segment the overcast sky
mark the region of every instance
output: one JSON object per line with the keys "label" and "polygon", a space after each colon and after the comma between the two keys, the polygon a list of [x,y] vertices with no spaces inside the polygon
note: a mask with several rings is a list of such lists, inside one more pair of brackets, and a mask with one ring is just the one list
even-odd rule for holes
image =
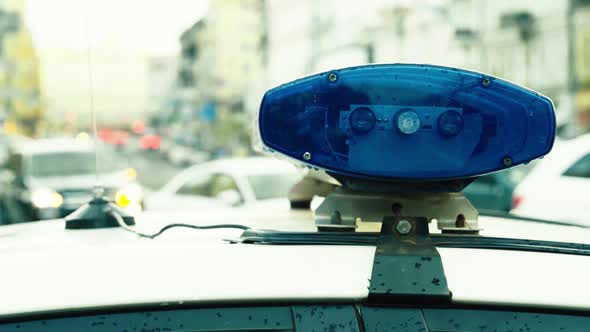
{"label": "overcast sky", "polygon": [[91,38],[91,47],[96,50],[118,52],[142,53],[148,55],[172,55],[177,53],[179,35],[206,13],[207,0],[26,0],[25,5],[27,23],[31,30],[38,53],[42,56],[44,52],[54,49],[86,50],[88,46],[88,31]]}
{"label": "overcast sky", "polygon": [[[148,76],[148,59],[155,56],[167,56],[171,58],[178,56],[180,34],[206,14],[208,4],[207,0],[25,0],[25,20],[32,34],[34,46],[40,62],[41,89],[48,117],[62,119],[64,113],[80,113],[80,118],[89,119],[92,98],[99,117],[99,122],[131,121],[140,113],[145,111],[151,82]],[[89,68],[92,73],[92,95],[91,99]],[[87,52],[90,39],[91,61]]]}

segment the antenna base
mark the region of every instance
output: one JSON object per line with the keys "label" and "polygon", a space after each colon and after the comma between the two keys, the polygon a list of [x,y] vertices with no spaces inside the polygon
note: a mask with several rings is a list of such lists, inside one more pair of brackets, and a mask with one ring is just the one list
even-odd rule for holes
{"label": "antenna base", "polygon": [[116,213],[121,216],[124,222],[129,226],[135,225],[134,217],[129,214],[119,207],[104,197],[95,197],[89,202],[83,205],[75,211],[65,217],[65,229],[95,229],[116,227],[120,227],[116,219],[112,215],[112,213]]}

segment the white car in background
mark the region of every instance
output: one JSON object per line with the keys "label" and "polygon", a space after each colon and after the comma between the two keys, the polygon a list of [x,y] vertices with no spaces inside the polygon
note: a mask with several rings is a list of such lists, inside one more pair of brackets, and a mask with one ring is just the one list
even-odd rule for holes
{"label": "white car in background", "polygon": [[538,164],[524,180],[514,190],[512,213],[524,216],[545,219],[564,221],[590,226],[590,135],[586,135],[567,141],[557,141],[552,152],[542,160]]}
{"label": "white car in background", "polygon": [[[11,215],[6,218],[9,223],[64,217],[92,199],[93,189],[97,182],[95,146],[90,141],[59,137],[33,140],[20,140],[11,147],[9,156],[5,163],[0,166],[0,185],[3,190],[3,204],[10,207]],[[104,195],[132,214],[142,210],[143,188],[136,182],[137,170],[128,167],[127,163],[118,156],[112,148],[106,146],[100,149],[101,159],[100,165],[101,169],[100,180],[104,189]]]}
{"label": "white car in background", "polygon": [[287,196],[290,190],[302,177],[301,172],[294,166],[288,162],[272,158],[260,157],[221,159],[193,166],[181,172],[171,180],[160,190],[147,197],[145,201],[145,209],[150,210],[171,210],[202,209],[236,207],[251,207],[272,208],[279,207],[289,209],[289,202]]}

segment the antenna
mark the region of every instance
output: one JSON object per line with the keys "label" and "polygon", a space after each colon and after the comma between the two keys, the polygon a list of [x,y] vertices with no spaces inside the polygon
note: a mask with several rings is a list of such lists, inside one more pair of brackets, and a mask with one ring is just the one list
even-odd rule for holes
{"label": "antenna", "polygon": [[90,2],[86,0],[86,5],[84,9],[84,14],[85,33],[87,44],[87,66],[88,80],[89,102],[89,109],[91,116],[94,146],[95,162],[95,185],[94,192],[95,196],[102,196],[104,190],[103,190],[100,178],[101,171],[99,153],[99,144],[97,124],[97,117],[94,102],[94,92],[92,62],[92,46],[90,30],[90,21],[89,10]]}
{"label": "antenna", "polygon": [[100,180],[100,173],[99,142],[98,135],[96,110],[94,104],[93,77],[92,64],[92,52],[89,22],[89,0],[85,8],[85,31],[87,42],[87,61],[88,77],[89,99],[89,107],[93,130],[94,149],[95,157],[95,172],[96,178],[95,185],[93,189],[93,197],[90,202],[86,203],[65,218],[65,225],[66,229],[92,229],[114,227],[121,227],[126,223],[126,227],[135,225],[134,218],[104,196],[104,189]]}

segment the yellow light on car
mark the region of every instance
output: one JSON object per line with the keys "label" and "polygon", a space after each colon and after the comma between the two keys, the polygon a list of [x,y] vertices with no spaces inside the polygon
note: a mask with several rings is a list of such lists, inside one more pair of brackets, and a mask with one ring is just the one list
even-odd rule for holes
{"label": "yellow light on car", "polygon": [[123,188],[118,191],[115,196],[115,203],[119,206],[123,208],[127,208],[132,204],[140,204],[142,200],[143,196],[141,187],[136,184],[131,184]]}
{"label": "yellow light on car", "polygon": [[50,205],[51,207],[56,208],[60,207],[63,203],[63,199],[62,195],[56,192],[53,192],[51,196]]}
{"label": "yellow light on car", "polygon": [[40,188],[33,191],[31,196],[31,200],[34,206],[38,208],[59,208],[63,203],[63,197],[58,193],[50,189],[44,188]]}
{"label": "yellow light on car", "polygon": [[119,192],[116,193],[115,199],[115,203],[121,207],[125,208],[126,207],[133,202],[125,195],[125,193],[119,191]]}

